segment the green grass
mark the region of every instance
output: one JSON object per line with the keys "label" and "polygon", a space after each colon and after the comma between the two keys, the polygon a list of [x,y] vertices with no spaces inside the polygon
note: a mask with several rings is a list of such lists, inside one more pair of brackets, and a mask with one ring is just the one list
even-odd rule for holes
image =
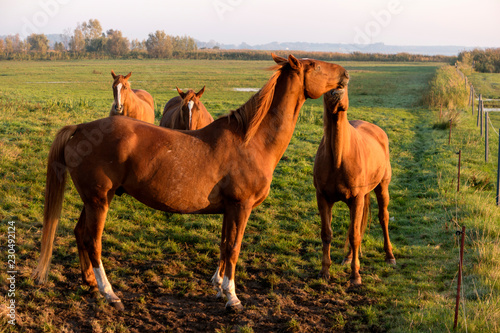
{"label": "green grass", "polygon": [[[236,289],[247,309],[249,321],[239,321],[223,316],[217,327],[218,332],[329,330],[338,331],[445,332],[452,330],[458,263],[458,237],[454,234],[462,224],[467,227],[464,273],[464,289],[468,331],[491,332],[500,331],[500,260],[500,212],[494,204],[497,155],[492,153],[489,163],[483,163],[484,145],[470,112],[462,112],[460,124],[453,128],[452,145],[448,146],[448,131],[434,128],[438,113],[422,107],[422,98],[439,64],[419,64],[342,62],[351,74],[349,119],[361,119],[375,123],[389,133],[393,178],[390,188],[390,231],[397,267],[386,266],[383,259],[383,237],[376,218],[376,203],[372,208],[372,221],[363,241],[363,255],[361,262],[362,288],[354,289],[347,284],[350,269],[340,265],[349,217],[346,205],[339,203],[334,206],[331,279],[328,283],[317,279],[321,264],[320,224],[312,181],[314,156],[322,135],[322,99],[306,101],[290,144],[275,172],[269,197],[251,215],[245,234],[237,271]],[[141,323],[143,330],[151,329],[151,323],[172,328],[167,306],[158,311],[148,305],[160,306],[173,300],[182,304],[214,295],[209,281],[215,269],[219,251],[221,217],[167,214],[148,208],[127,195],[117,198],[112,202],[103,237],[103,262],[111,282],[119,294],[127,295],[127,316],[114,315],[101,300],[93,302],[85,289],[80,287],[79,262],[73,231],[82,203],[70,181],[67,188],[48,284],[40,289],[29,277],[38,257],[48,150],[57,130],[64,125],[89,121],[107,116],[112,100],[110,69],[123,74],[133,71],[131,87],[148,90],[155,98],[157,118],[168,99],[176,95],[175,87],[200,89],[204,85],[208,86],[202,100],[215,117],[237,108],[253,94],[233,91],[235,87],[261,87],[271,75],[265,70],[272,62],[244,61],[132,61],[0,62],[0,233],[7,234],[7,221],[16,220],[18,279],[19,295],[17,299],[19,324],[24,331],[54,331],[84,327],[100,331],[129,331]],[[462,152],[461,192],[456,192],[457,154],[460,148]],[[4,269],[0,274],[1,289],[6,291],[7,275]],[[465,321],[461,311],[458,331],[465,331]],[[490,150],[495,153],[499,142],[492,139]],[[222,311],[223,303],[211,304]]]}

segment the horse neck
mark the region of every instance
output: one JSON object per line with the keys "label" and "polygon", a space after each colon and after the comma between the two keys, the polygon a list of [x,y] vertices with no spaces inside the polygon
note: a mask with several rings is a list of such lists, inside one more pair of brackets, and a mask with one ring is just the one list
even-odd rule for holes
{"label": "horse neck", "polygon": [[347,118],[347,111],[339,111],[333,114],[327,111],[325,113],[325,120],[324,137],[326,149],[332,153],[333,162],[335,167],[340,167],[342,160],[351,150],[351,133],[352,127]]}
{"label": "horse neck", "polygon": [[132,90],[132,89],[128,88],[130,89],[126,89],[122,100],[123,100],[123,105],[124,109],[125,107],[129,108],[135,105],[137,98],[138,98]]}
{"label": "horse neck", "polygon": [[181,126],[182,127],[188,130],[191,130],[190,125],[191,125],[189,119],[189,111],[185,112],[184,113],[183,107],[183,103],[182,101],[179,105],[178,114],[178,121]]}
{"label": "horse neck", "polygon": [[258,140],[264,144],[263,148],[270,152],[276,158],[275,165],[276,165],[284,153],[292,137],[300,109],[305,101],[304,90],[303,84],[297,75],[286,72],[279,77],[274,91],[273,100],[270,109],[259,128],[255,136]]}

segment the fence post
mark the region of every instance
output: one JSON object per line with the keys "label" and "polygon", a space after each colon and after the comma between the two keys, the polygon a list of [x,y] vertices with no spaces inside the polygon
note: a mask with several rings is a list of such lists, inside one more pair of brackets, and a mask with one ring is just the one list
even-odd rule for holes
{"label": "fence post", "polygon": [[489,116],[489,112],[485,112],[484,114],[485,118],[485,162],[488,162],[489,148],[489,128],[488,124]]}
{"label": "fence post", "polygon": [[480,127],[481,125],[480,132],[482,138],[483,135],[483,125],[484,111],[483,107],[484,107],[483,101],[481,101],[481,105],[480,120]]}
{"label": "fence post", "polygon": [[478,109],[477,119],[477,123],[476,125],[478,128],[479,124],[479,121],[481,104],[482,98],[482,94],[479,94]]}
{"label": "fence post", "polygon": [[458,317],[460,298],[460,294],[462,278],[463,262],[464,243],[465,233],[465,226],[462,226],[462,231],[457,231],[457,235],[461,235],[460,249],[459,264],[459,268],[457,284],[457,292],[455,310],[454,325],[454,329],[456,329],[458,322]]}
{"label": "fence post", "polygon": [[474,106],[475,94],[474,87],[471,83],[471,92],[472,98],[471,102],[472,108],[472,116],[474,113]]}

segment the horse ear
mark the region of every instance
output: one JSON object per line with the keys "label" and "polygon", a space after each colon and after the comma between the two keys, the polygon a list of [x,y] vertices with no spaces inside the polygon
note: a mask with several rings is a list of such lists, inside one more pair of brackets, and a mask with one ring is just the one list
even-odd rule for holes
{"label": "horse ear", "polygon": [[301,70],[302,68],[302,64],[297,58],[290,54],[288,58],[288,63],[290,64],[293,69],[297,70]]}
{"label": "horse ear", "polygon": [[183,100],[186,96],[186,93],[182,92],[182,90],[181,90],[176,86],[177,91],[178,93],[181,97]]}
{"label": "horse ear", "polygon": [[113,70],[111,70],[111,74],[114,80],[115,79],[116,79],[117,76]]}
{"label": "horse ear", "polygon": [[198,98],[202,98],[201,97],[203,94],[205,89],[205,85],[200,91],[196,93],[196,95]]}
{"label": "horse ear", "polygon": [[130,72],[123,78],[128,79],[129,79],[132,74],[132,72]]}
{"label": "horse ear", "polygon": [[273,59],[278,65],[282,65],[288,62],[287,59],[276,55],[277,54],[271,53],[271,55]]}

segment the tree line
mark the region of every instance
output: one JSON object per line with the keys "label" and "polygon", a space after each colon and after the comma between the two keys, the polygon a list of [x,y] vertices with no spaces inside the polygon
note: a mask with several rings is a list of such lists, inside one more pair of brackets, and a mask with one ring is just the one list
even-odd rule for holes
{"label": "tree line", "polygon": [[[220,50],[217,46],[212,49],[198,49],[196,41],[188,36],[171,36],[160,30],[149,34],[146,40],[129,40],[118,30],[110,29],[104,32],[100,23],[97,19],[91,19],[87,22],[79,23],[75,29],[64,34],[62,39],[49,48],[49,41],[46,35],[33,33],[24,40],[18,35],[8,36],[4,39],[0,39],[0,59],[27,60],[58,60],[81,59],[105,59],[112,58],[135,59],[150,58],[173,59],[242,60],[270,60],[269,51],[251,50]],[[328,61],[381,61],[420,62],[433,61],[454,63],[458,57],[437,55],[433,56],[404,53],[391,54],[355,52],[351,53],[324,52],[287,51],[292,52],[299,57],[305,57]],[[285,55],[284,51],[276,51]]]}
{"label": "tree line", "polygon": [[458,61],[468,66],[471,66],[475,70],[479,72],[488,73],[500,73],[500,48],[489,48],[485,49],[475,49],[471,51],[465,51],[461,52],[458,56]]}
{"label": "tree line", "polygon": [[147,39],[141,41],[137,39],[130,41],[118,30],[110,29],[104,32],[100,23],[97,19],[91,19],[87,22],[79,23],[72,33],[64,34],[62,40],[49,47],[49,40],[46,35],[33,33],[24,40],[18,35],[12,35],[0,40],[0,59],[61,59],[84,58],[141,58],[145,57],[154,58],[172,58],[178,54],[198,50],[195,40],[188,36],[171,36],[160,30],[149,34]]}

